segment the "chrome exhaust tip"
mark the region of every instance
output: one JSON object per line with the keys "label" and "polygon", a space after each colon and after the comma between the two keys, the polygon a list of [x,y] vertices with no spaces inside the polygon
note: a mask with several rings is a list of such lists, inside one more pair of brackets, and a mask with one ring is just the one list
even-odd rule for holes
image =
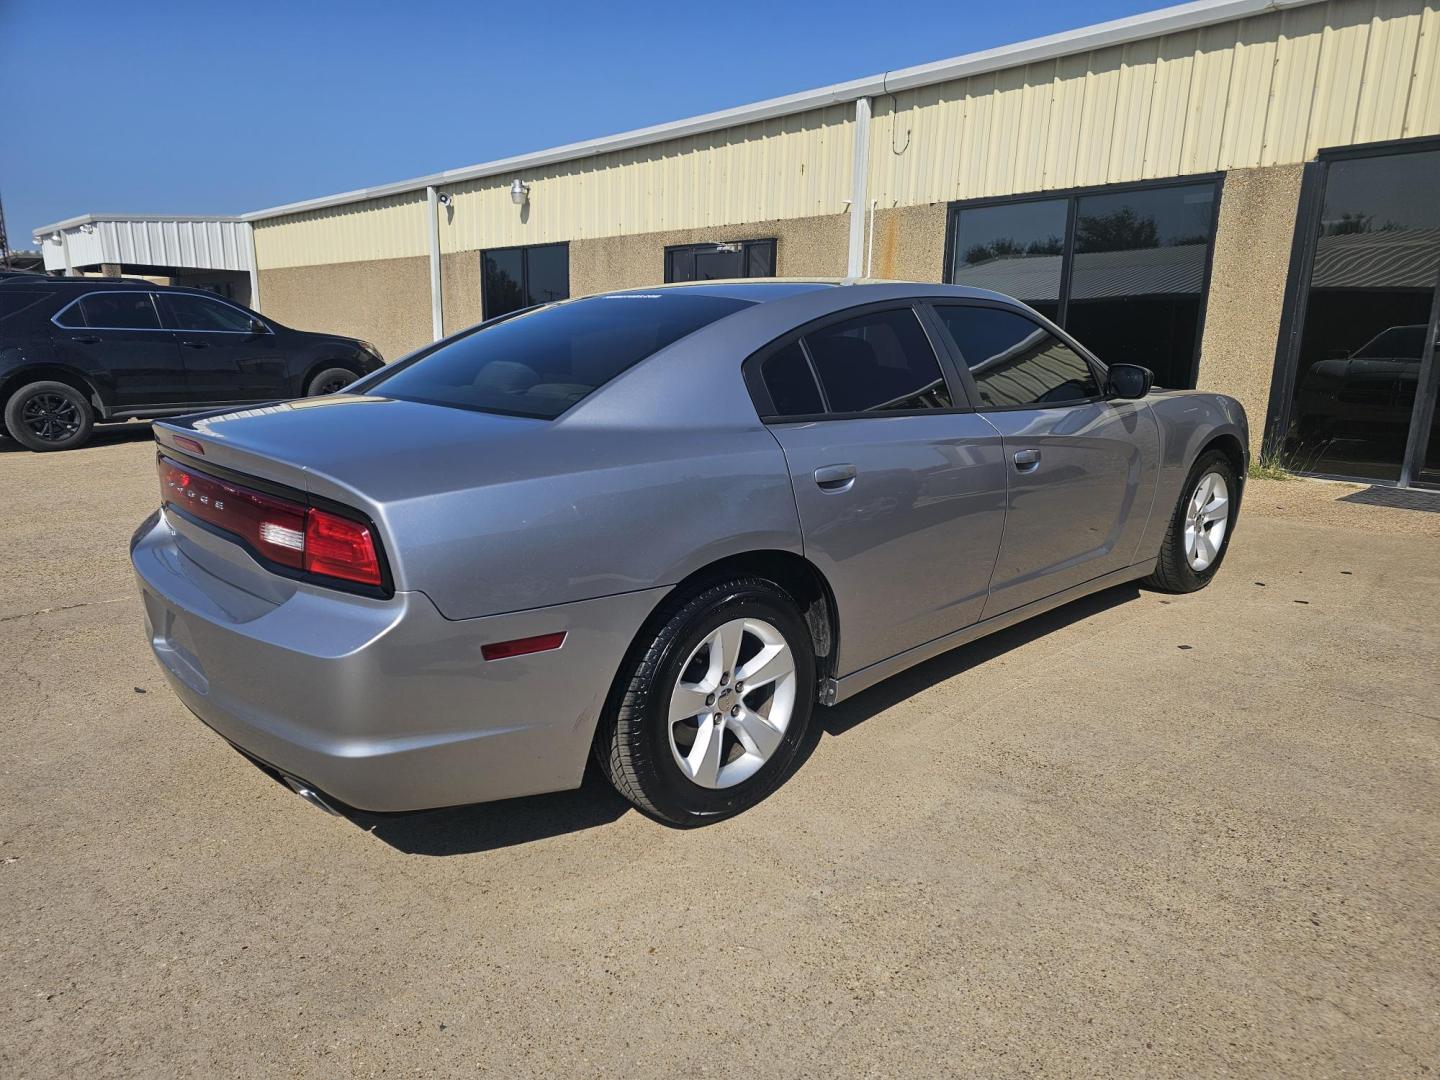
{"label": "chrome exhaust tip", "polygon": [[285,774],[283,778],[286,784],[292,791],[309,804],[333,816],[342,816],[338,810],[332,806],[317,792],[302,782]]}

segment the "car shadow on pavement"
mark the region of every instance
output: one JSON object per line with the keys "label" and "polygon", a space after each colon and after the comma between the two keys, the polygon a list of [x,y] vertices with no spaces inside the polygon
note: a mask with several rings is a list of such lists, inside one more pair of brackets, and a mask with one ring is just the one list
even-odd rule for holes
{"label": "car shadow on pavement", "polygon": [[593,763],[588,766],[581,787],[571,791],[513,799],[497,802],[402,814],[374,814],[350,809],[345,816],[353,823],[405,854],[440,856],[471,854],[524,844],[611,823],[633,808],[597,772]]}
{"label": "car shadow on pavement", "polygon": [[[345,817],[378,839],[406,854],[445,856],[480,853],[607,825],[634,809],[612,789],[591,762],[580,789],[490,803],[395,815],[348,810]],[[836,706],[818,710],[794,766],[799,769],[825,736],[839,736],[913,695],[1066,626],[1138,598],[1140,589],[1129,583],[1085,597],[966,646],[952,650],[893,677]]]}
{"label": "car shadow on pavement", "polygon": [[831,736],[841,735],[875,715],[939,683],[977,667],[1014,649],[1076,622],[1137,599],[1142,592],[1136,583],[1126,583],[1079,599],[964,646],[951,650],[892,677],[835,706],[817,711],[818,727]]}
{"label": "car shadow on pavement", "polygon": [[[129,443],[153,439],[152,425],[147,421],[129,422],[95,426],[89,440],[76,450],[97,449],[108,445]],[[30,454],[35,453],[6,435],[0,438],[0,453]],[[60,453],[72,453],[77,451],[60,451]]]}

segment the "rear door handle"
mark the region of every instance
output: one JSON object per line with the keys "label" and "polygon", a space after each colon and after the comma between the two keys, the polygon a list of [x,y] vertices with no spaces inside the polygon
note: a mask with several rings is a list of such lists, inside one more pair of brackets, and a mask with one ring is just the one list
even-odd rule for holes
{"label": "rear door handle", "polygon": [[1017,469],[1022,472],[1029,472],[1037,468],[1041,460],[1041,451],[1037,449],[1018,450],[1014,455],[1014,462]]}
{"label": "rear door handle", "polygon": [[817,468],[814,472],[814,480],[821,490],[826,492],[835,493],[846,491],[853,485],[857,472],[855,465],[847,463],[829,465]]}
{"label": "rear door handle", "polygon": [[88,336],[78,336],[73,339],[75,342],[88,345],[99,344],[102,339],[97,336]]}
{"label": "rear door handle", "polygon": [[180,344],[193,349],[202,349],[208,347],[206,343],[201,341],[182,339]]}

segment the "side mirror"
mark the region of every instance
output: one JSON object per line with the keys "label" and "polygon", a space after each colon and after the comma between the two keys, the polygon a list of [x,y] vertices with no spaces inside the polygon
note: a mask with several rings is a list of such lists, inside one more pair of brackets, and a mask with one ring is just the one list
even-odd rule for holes
{"label": "side mirror", "polygon": [[249,327],[251,335],[256,336],[264,335],[267,331],[266,325],[258,319],[252,317],[249,323]]}
{"label": "side mirror", "polygon": [[1142,399],[1150,392],[1153,382],[1153,373],[1146,367],[1128,364],[1115,364],[1109,367],[1107,389],[1108,396],[1121,399]]}

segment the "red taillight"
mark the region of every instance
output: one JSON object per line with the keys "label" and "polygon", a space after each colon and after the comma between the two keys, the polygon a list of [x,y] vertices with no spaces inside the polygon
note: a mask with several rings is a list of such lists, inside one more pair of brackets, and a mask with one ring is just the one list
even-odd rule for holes
{"label": "red taillight", "polygon": [[162,455],[157,462],[163,502],[240,539],[266,560],[292,569],[377,587],[384,585],[379,557],[372,533],[365,524],[290,500],[263,493],[190,469]]}
{"label": "red taillight", "polygon": [[369,528],[361,523],[310,507],[306,520],[304,536],[304,568],[310,572],[376,586],[382,585],[379,559]]}

